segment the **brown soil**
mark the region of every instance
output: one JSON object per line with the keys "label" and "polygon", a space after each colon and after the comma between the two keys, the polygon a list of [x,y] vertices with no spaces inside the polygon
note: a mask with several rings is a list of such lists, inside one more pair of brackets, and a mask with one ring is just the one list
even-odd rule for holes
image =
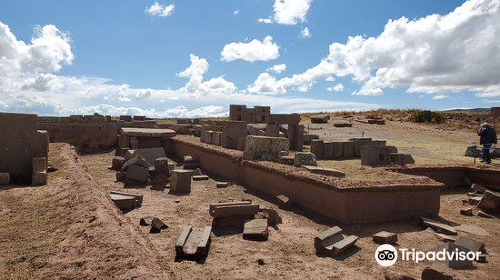
{"label": "brown soil", "polygon": [[[188,279],[296,279],[381,279],[384,269],[375,262],[373,254],[377,246],[371,239],[371,235],[383,229],[399,233],[399,247],[428,250],[442,244],[432,233],[423,229],[417,221],[349,226],[340,225],[346,233],[361,236],[356,247],[336,258],[326,258],[315,254],[313,239],[317,233],[337,223],[333,221],[296,208],[286,210],[277,208],[273,200],[236,186],[217,190],[214,180],[194,182],[191,195],[180,197],[146,188],[126,190],[145,194],[142,207],[124,214],[118,212],[107,196],[111,190],[123,190],[122,184],[114,182],[115,172],[108,170],[113,153],[82,156],[80,161],[73,150],[67,145],[51,145],[51,160],[60,170],[50,175],[48,186],[38,188],[24,187],[7,188],[0,191],[1,210],[0,223],[0,279],[167,279],[171,278]],[[265,242],[244,241],[241,233],[225,234],[218,232],[212,235],[212,244],[209,255],[204,264],[190,261],[175,262],[174,245],[183,224],[191,224],[197,228],[212,224],[207,210],[209,203],[230,200],[238,200],[243,198],[252,199],[255,203],[274,207],[284,220],[278,229],[271,229],[269,240]],[[500,271],[500,227],[497,221],[476,217],[465,217],[458,214],[462,198],[467,197],[463,192],[443,194],[441,201],[441,217],[462,225],[460,235],[468,235],[485,242],[489,255],[487,264],[475,263],[475,269],[458,272],[469,279],[495,279]],[[159,234],[149,234],[148,228],[139,226],[139,219],[147,215],[156,215],[169,225],[168,229]],[[391,269],[417,278],[423,269],[432,263],[426,262],[417,264],[400,261]],[[258,265],[258,259],[264,260],[265,265]]]}

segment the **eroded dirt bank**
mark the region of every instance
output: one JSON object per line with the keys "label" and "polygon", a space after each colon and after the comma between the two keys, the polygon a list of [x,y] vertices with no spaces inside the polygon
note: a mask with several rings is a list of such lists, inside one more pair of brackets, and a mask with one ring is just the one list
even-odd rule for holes
{"label": "eroded dirt bank", "polygon": [[14,186],[0,189],[0,278],[5,279],[155,279],[173,279],[166,264],[160,264],[160,259],[152,251],[152,244],[123,217],[101,191],[74,150],[67,144],[50,144],[49,164],[56,166],[60,170],[49,174],[48,185],[41,187]]}

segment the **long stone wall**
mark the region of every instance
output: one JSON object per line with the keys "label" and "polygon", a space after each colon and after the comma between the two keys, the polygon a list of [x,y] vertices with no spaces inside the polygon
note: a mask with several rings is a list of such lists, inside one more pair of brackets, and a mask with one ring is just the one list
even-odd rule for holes
{"label": "long stone wall", "polygon": [[249,161],[242,160],[242,152],[196,142],[197,138],[178,136],[171,139],[165,148],[179,158],[186,155],[195,155],[200,158],[202,167],[206,172],[237,181],[247,187],[272,196],[282,194],[290,197],[293,202],[304,208],[324,215],[346,224],[410,219],[425,216],[436,216],[439,212],[439,206],[440,190],[444,185],[428,178],[422,177],[408,176],[409,180],[398,183],[384,185],[378,184],[371,186],[369,182],[353,187],[348,184],[344,184],[342,180],[311,173],[289,166],[278,165],[274,163]]}

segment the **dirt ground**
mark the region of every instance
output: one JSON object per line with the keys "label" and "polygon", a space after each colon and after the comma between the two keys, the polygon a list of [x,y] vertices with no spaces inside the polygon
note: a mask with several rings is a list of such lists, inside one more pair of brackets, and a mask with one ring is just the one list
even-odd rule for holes
{"label": "dirt ground", "polygon": [[[190,196],[176,196],[164,191],[152,191],[150,187],[125,189],[122,183],[115,182],[115,172],[108,169],[114,152],[79,156],[66,144],[50,144],[49,163],[60,169],[49,174],[48,185],[42,187],[10,186],[0,188],[0,279],[271,279],[383,279],[384,269],[375,262],[374,254],[378,245],[371,240],[374,233],[384,230],[398,233],[398,247],[427,251],[443,244],[432,232],[422,227],[417,220],[348,226],[298,208],[280,209],[273,199],[239,186],[217,189],[214,180],[194,182]],[[344,140],[348,138],[364,136],[388,140],[388,145],[395,145],[403,152],[411,152],[419,163],[439,164],[458,163],[470,163],[473,159],[464,157],[465,147],[478,140],[471,131],[438,131],[425,125],[390,122],[384,126],[355,123],[352,128],[335,128],[330,125],[311,125],[310,129],[326,140]],[[270,228],[269,241],[261,242],[243,240],[241,233],[212,233],[212,245],[207,259],[201,263],[189,261],[176,262],[174,246],[183,225],[191,223],[196,229],[212,224],[208,209],[210,202],[250,199],[257,204],[270,206],[277,210],[284,222],[276,228]],[[459,233],[485,242],[489,263],[474,263],[474,269],[453,271],[442,264],[428,261],[418,263],[399,261],[387,270],[399,272],[419,279],[422,271],[427,266],[436,265],[465,279],[497,279],[500,274],[500,225],[498,221],[475,216],[468,217],[458,214],[467,190],[444,191],[441,197],[440,217],[452,223]],[[346,234],[353,234],[360,237],[355,247],[335,258],[322,257],[315,253],[313,239],[316,234],[334,225],[341,226]],[[122,214],[109,199],[109,192],[114,190],[136,192],[144,194],[143,207]],[[148,228],[139,226],[139,218],[150,215],[157,216],[170,227],[159,234],[150,234]],[[331,165],[342,170],[352,166],[352,176],[358,176],[359,160],[343,161],[322,161],[319,165]],[[258,259],[265,261],[259,266]]]}

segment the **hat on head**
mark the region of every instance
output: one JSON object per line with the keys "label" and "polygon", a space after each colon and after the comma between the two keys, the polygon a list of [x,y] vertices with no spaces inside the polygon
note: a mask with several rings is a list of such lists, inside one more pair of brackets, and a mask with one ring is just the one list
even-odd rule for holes
{"label": "hat on head", "polygon": [[483,123],[479,126],[484,127],[489,127],[490,125],[486,122]]}

